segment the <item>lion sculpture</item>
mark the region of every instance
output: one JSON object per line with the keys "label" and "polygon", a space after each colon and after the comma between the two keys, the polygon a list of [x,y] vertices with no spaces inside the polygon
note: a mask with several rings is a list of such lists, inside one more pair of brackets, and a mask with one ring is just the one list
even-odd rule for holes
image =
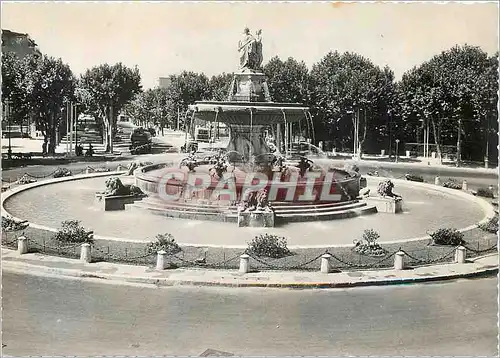
{"label": "lion sculpture", "polygon": [[112,196],[125,196],[129,195],[138,196],[143,196],[145,195],[140,188],[134,185],[124,185],[118,177],[113,177],[106,180],[105,184],[106,188],[103,195],[107,197]]}

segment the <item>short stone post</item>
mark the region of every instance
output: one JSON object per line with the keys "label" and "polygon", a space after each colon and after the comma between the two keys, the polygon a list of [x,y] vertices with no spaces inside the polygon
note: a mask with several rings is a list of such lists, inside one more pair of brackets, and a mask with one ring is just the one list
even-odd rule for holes
{"label": "short stone post", "polygon": [[435,179],[435,185],[439,186],[441,185],[441,181],[439,176],[436,176]]}
{"label": "short stone post", "polygon": [[456,248],[455,255],[455,262],[461,264],[465,263],[466,259],[466,248],[463,246],[459,246]]}
{"label": "short stone post", "polygon": [[28,252],[28,240],[26,237],[22,236],[21,235],[18,239],[18,254],[22,255],[23,254],[27,254]]}
{"label": "short stone post", "polygon": [[462,186],[462,190],[465,191],[469,190],[468,189],[468,185],[466,180],[463,180]]}
{"label": "short stone post", "polygon": [[90,174],[92,171],[91,167],[87,166],[85,170],[85,174]]}
{"label": "short stone post", "polygon": [[166,261],[167,253],[167,252],[163,250],[161,250],[157,252],[157,256],[156,269],[159,270],[165,270],[167,265],[167,259]]}
{"label": "short stone post", "polygon": [[403,270],[405,267],[404,258],[405,254],[403,251],[399,251],[395,254],[394,265],[394,270]]}
{"label": "short stone post", "polygon": [[88,243],[83,243],[81,246],[80,262],[89,263],[91,262],[91,245]]}
{"label": "short stone post", "polygon": [[240,257],[240,261],[239,272],[242,273],[247,273],[250,271],[250,267],[249,260],[250,256],[246,254],[242,254]]}
{"label": "short stone post", "polygon": [[331,265],[330,260],[332,256],[331,254],[327,253],[326,253],[321,256],[321,267],[320,269],[321,273],[330,273],[331,271]]}

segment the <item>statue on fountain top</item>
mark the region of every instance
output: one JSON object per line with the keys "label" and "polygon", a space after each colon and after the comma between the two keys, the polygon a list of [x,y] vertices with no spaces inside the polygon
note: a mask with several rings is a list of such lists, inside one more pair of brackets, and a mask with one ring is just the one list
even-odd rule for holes
{"label": "statue on fountain top", "polygon": [[263,58],[262,53],[262,38],[261,36],[262,30],[258,30],[255,37],[251,34],[249,29],[245,28],[243,32],[243,38],[239,41],[238,46],[238,50],[240,54],[240,69],[243,71],[248,70],[252,71],[256,71],[260,70]]}

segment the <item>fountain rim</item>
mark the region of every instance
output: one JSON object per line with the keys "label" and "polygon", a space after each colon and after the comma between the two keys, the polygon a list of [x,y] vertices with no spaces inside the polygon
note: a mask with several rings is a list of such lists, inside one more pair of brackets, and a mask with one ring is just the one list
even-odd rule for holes
{"label": "fountain rim", "polygon": [[220,111],[224,112],[225,110],[230,111],[254,110],[257,112],[267,112],[271,111],[276,112],[276,110],[290,112],[309,112],[309,108],[299,103],[286,103],[264,102],[259,102],[217,101],[196,101],[194,105],[189,105],[189,109],[196,112],[203,112],[208,111],[212,112],[216,111]]}

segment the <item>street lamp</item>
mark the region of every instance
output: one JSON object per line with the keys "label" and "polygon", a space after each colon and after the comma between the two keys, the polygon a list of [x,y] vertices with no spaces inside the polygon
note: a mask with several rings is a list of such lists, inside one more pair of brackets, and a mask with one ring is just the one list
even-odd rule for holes
{"label": "street lamp", "polygon": [[400,140],[398,139],[395,140],[396,144],[396,154],[395,161],[397,164],[398,160],[398,147]]}

